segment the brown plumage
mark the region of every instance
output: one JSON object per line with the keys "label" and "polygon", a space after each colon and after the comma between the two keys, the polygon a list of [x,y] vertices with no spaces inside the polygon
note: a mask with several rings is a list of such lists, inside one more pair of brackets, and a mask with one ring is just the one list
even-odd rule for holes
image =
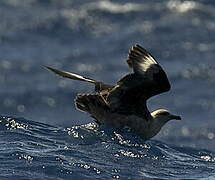
{"label": "brown plumage", "polygon": [[129,52],[127,62],[129,67],[133,69],[133,73],[128,74],[118,81],[116,85],[111,85],[88,78],[72,73],[58,70],[50,67],[45,67],[61,76],[75,80],[83,81],[95,84],[95,94],[81,94],[76,97],[76,106],[79,110],[90,113],[98,124],[109,124],[115,127],[120,128],[127,126],[131,128],[135,132],[140,135],[145,139],[149,139],[157,134],[165,123],[172,119],[181,119],[180,116],[171,115],[167,110],[162,109],[154,111],[150,113],[147,107],[146,101],[153,96],[170,90],[170,84],[166,75],[166,74],[158,63],[153,57],[152,55],[139,45],[134,45]]}

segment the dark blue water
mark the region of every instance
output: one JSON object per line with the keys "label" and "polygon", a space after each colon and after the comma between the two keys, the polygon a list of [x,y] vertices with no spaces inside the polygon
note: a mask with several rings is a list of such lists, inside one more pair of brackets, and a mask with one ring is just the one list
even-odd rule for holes
{"label": "dark blue water", "polygon": [[[97,177],[101,179],[119,178],[124,179],[142,179],[146,178],[171,179],[215,179],[214,171],[215,145],[215,43],[215,2],[211,0],[183,1],[177,0],[155,1],[147,0],[141,1],[137,0],[129,1],[63,0],[59,1],[51,0],[0,0],[0,113],[2,117],[0,126],[1,160],[0,179],[71,179],[75,177],[79,179],[93,179]],[[167,93],[154,97],[148,102],[150,110],[165,108],[174,113],[182,116],[182,122],[169,122],[156,137],[150,141],[144,142],[137,137],[126,132],[119,132],[109,127],[79,126],[93,121],[87,114],[76,111],[73,103],[77,93],[93,91],[93,87],[85,83],[67,80],[56,76],[44,69],[42,65],[46,65],[73,72],[109,83],[113,83],[130,71],[125,62],[129,48],[136,43],[149,50],[160,63],[167,73],[173,88]]]}
{"label": "dark blue water", "polygon": [[27,120],[21,118],[17,119],[1,117],[0,132],[1,139],[0,156],[1,161],[0,170],[1,172],[0,179],[79,179],[146,179],[144,178],[152,179],[156,178],[161,179],[215,179],[215,154],[204,149],[182,148],[166,144],[160,141],[149,141],[145,142],[139,138],[127,132],[122,132],[106,127],[98,127],[93,124],[89,124],[81,126],[74,126],[70,128],[61,128]]}

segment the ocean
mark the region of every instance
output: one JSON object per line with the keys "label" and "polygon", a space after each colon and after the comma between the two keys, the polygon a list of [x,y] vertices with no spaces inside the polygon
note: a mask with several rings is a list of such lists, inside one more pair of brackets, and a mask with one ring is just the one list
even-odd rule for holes
{"label": "ocean", "polygon": [[[215,35],[215,2],[211,0],[186,1],[178,0],[155,1],[147,0],[122,1],[98,0],[1,0],[0,5],[0,135],[0,180],[49,179],[149,179],[215,179],[215,79]],[[72,72],[108,83],[115,84],[121,77],[130,72],[126,62],[128,52],[132,45],[137,43],[147,49],[159,62],[167,74],[172,86],[171,91],[151,98],[147,103],[151,111],[160,108],[166,108],[171,112],[182,116],[182,121],[171,121],[166,124],[158,135],[150,140],[144,142],[141,138],[130,132],[105,126],[98,127],[89,115],[75,110],[74,99],[78,93],[93,93],[94,87],[90,84],[64,79],[46,70],[43,66],[49,66],[63,70]]]}

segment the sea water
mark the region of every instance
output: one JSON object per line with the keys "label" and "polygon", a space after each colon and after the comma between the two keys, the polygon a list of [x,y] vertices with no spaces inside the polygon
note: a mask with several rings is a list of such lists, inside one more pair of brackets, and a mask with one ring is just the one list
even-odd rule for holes
{"label": "sea water", "polygon": [[[116,1],[102,0],[30,0],[26,1],[16,0],[0,0],[0,113],[1,117],[0,130],[0,159],[0,179],[107,179],[215,179],[214,171],[215,127],[214,123],[215,117],[215,57],[214,53],[215,45],[215,2],[211,0],[184,1],[180,0],[143,0],[120,0]],[[91,84],[63,79],[47,71],[43,66],[46,65],[63,70],[69,71],[107,83],[114,84],[123,76],[131,72],[126,63],[129,48],[137,42],[151,53],[164,69],[171,83],[171,91],[152,98],[148,102],[149,111],[160,108],[165,108],[182,117],[182,121],[171,121],[166,124],[158,135],[150,140],[145,142],[137,136],[126,131],[121,131],[107,127],[99,127],[93,124],[93,118],[74,109],[74,99],[77,93],[92,93],[94,88]]]}
{"label": "sea water", "polygon": [[121,131],[108,127],[99,127],[92,123],[80,126],[74,126],[70,128],[66,128],[56,127],[20,118],[0,117],[0,157],[1,161],[0,168],[0,179],[60,179],[139,179],[215,179],[215,153],[202,148],[202,149],[179,147],[174,145],[170,145],[160,141],[150,140],[145,142],[136,136],[128,132]]}

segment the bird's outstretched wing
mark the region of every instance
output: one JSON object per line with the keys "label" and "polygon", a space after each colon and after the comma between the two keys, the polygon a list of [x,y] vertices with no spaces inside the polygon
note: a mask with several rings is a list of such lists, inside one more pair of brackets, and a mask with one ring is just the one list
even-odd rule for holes
{"label": "bird's outstretched wing", "polygon": [[117,85],[110,93],[107,100],[108,100],[110,106],[113,110],[125,112],[145,114],[147,110],[146,103],[147,99],[153,96],[170,90],[170,84],[166,75],[164,71],[158,63],[152,56],[152,55],[139,45],[135,45],[130,49],[127,62],[129,67],[133,68],[134,73],[129,74],[124,77],[118,81]]}
{"label": "bird's outstretched wing", "polygon": [[[149,67],[151,66],[155,66],[153,67],[153,71],[160,70],[158,69],[162,67],[157,67],[154,65],[158,65],[158,62],[154,59],[152,55],[139,45],[136,45],[132,47],[129,52],[127,62],[129,66],[129,67],[133,68],[134,72],[138,74],[142,74],[144,76],[148,75],[150,72],[151,74],[153,73],[151,69],[149,72]],[[150,77],[152,76],[148,76],[148,78]]]}
{"label": "bird's outstretched wing", "polygon": [[95,84],[95,90],[98,94],[99,93],[105,97],[106,97],[109,92],[114,86],[109,84],[104,83],[99,81],[97,81],[93,79],[89,78],[73,73],[59,70],[48,66],[44,66],[44,67],[60,76],[62,76],[62,77],[71,79],[76,80],[87,82]]}
{"label": "bird's outstretched wing", "polygon": [[53,72],[59,75],[59,76],[63,76],[62,77],[71,79],[76,80],[83,81],[91,83],[94,83],[95,85],[96,81],[95,80],[88,78],[82,76],[74,73],[63,71],[47,66],[44,66],[44,67]]}

